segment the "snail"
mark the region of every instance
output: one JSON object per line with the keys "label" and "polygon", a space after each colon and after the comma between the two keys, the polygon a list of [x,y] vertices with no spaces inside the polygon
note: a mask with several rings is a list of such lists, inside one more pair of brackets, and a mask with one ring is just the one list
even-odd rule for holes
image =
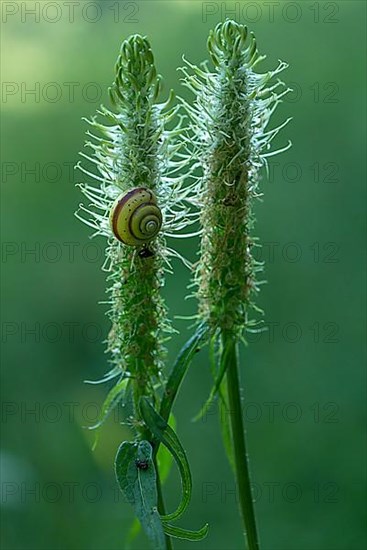
{"label": "snail", "polygon": [[160,209],[157,204],[156,198],[151,190],[143,187],[135,188],[120,196],[115,202],[112,207],[110,215],[110,223],[111,229],[114,235],[118,240],[127,245],[134,246],[144,245],[153,239],[158,233],[162,225],[162,214]]}

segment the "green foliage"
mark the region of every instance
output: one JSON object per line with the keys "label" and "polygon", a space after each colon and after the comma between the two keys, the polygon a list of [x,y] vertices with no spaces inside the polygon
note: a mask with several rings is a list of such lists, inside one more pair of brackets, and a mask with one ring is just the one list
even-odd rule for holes
{"label": "green foliage", "polygon": [[199,540],[205,537],[208,531],[208,526],[206,525],[198,531],[188,531],[169,525],[166,531],[166,523],[180,518],[186,510],[191,500],[192,486],[192,479],[189,465],[185,451],[173,429],[167,423],[154,409],[146,398],[141,398],[140,405],[142,416],[145,422],[155,439],[161,443],[169,450],[176,462],[179,469],[182,485],[182,498],[180,503],[175,512],[160,517],[164,523],[165,532],[178,538],[187,538],[190,540]]}

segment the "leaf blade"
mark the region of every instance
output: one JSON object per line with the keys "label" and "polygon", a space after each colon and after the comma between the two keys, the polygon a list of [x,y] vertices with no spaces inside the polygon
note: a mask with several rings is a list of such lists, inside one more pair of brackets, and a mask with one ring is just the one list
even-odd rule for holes
{"label": "leaf blade", "polygon": [[[158,512],[157,505],[158,498],[157,494],[156,477],[155,467],[152,456],[152,447],[148,441],[144,440],[138,443],[123,442],[120,446],[117,452],[115,462],[115,474],[120,488],[129,503],[134,507],[135,513],[148,537],[156,550],[166,550],[166,545],[165,536],[161,519]],[[138,461],[144,465],[144,468],[138,466]]]}

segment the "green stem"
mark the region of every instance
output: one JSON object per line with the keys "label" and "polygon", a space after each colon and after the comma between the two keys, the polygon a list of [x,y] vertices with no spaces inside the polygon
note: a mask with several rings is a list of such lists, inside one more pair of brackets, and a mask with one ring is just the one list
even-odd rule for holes
{"label": "green stem", "polygon": [[241,402],[239,377],[238,368],[238,346],[235,337],[230,334],[223,334],[222,339],[223,345],[223,349],[227,350],[227,381],[229,405],[229,415],[231,427],[237,487],[239,498],[239,504],[245,531],[244,533],[247,544],[248,550],[259,550],[259,543],[251,487],[250,482],[249,463],[247,454]]}
{"label": "green stem", "polygon": [[[158,467],[157,461],[155,457],[154,462],[155,462],[156,476],[156,481],[158,497],[158,509],[159,513],[161,516],[166,514],[164,499],[162,489]],[[173,550],[172,538],[167,535],[165,535],[166,543],[166,550]]]}

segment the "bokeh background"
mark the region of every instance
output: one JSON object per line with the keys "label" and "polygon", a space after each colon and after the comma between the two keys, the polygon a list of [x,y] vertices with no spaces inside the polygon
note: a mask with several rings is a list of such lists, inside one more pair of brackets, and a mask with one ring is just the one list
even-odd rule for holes
{"label": "bokeh background", "polygon": [[[319,2],[236,2],[162,1],[106,2],[2,2],[1,60],[2,64],[2,182],[2,369],[1,534],[3,550],[121,550],[132,519],[132,509],[119,498],[112,469],[116,447],[128,435],[118,418],[111,418],[103,430],[96,452],[91,451],[93,435],[83,427],[93,424],[107,387],[83,385],[83,379],[100,377],[108,368],[103,342],[109,328],[105,312],[105,275],[101,270],[104,241],[89,241],[90,232],[73,215],[82,197],[74,185],[82,176],[73,170],[87,127],[80,117],[93,115],[101,102],[108,104],[107,93],[121,40],[136,32],[149,36],[167,92],[171,87],[188,99],[177,71],[183,53],[193,62],[204,60],[207,31],[228,15],[255,31],[261,53],[269,55],[261,69],[269,70],[282,58],[291,64],[282,77],[294,90],[279,108],[273,124],[289,116],[295,117],[274,145],[281,147],[291,138],[294,148],[270,160],[270,176],[263,181],[264,202],[257,205],[257,233],[264,245],[261,257],[266,263],[266,284],[258,300],[271,330],[254,339],[241,353],[247,430],[259,526],[263,550],[357,550],[365,547],[363,516],[364,428],[364,208],[364,108],[365,3],[361,1]],[[209,538],[199,543],[176,542],[177,549],[229,550],[243,548],[231,473],[220,440],[216,408],[201,423],[190,422],[209,393],[210,377],[205,349],[194,362],[175,407],[179,431],[190,458],[194,480],[193,501],[182,525],[193,529],[210,522]],[[165,292],[171,316],[195,313],[196,302],[184,300],[190,273],[177,261],[174,276],[168,278]],[[169,344],[170,363],[190,333],[187,321],[173,321],[180,333]],[[177,502],[179,488],[176,472],[172,471],[165,488],[170,509]],[[148,549],[146,537],[141,533],[131,548]],[[197,242],[185,244],[187,254],[194,259]]]}

